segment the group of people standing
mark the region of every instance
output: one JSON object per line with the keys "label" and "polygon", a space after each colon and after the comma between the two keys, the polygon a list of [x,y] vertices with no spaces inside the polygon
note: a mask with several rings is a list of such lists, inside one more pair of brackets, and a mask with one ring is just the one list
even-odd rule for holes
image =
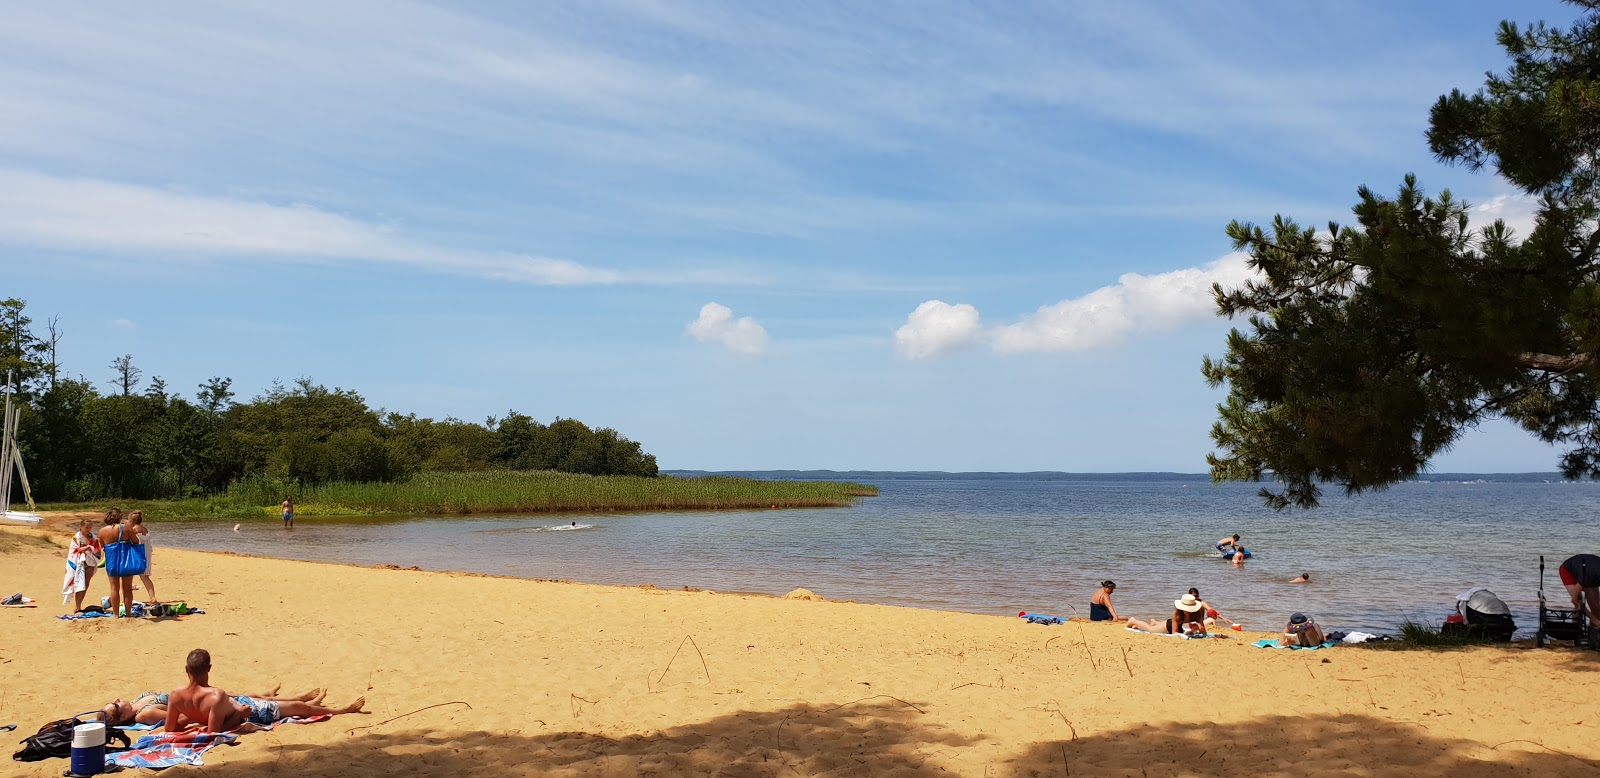
{"label": "group of people standing", "polygon": [[133,602],[134,579],[139,578],[150,603],[159,603],[152,578],[150,531],[140,510],[124,513],[120,508],[107,511],[98,529],[91,518],[83,518],[69,546],[63,588],[63,605],[73,599],[75,612],[81,612],[85,609],[84,602],[96,570],[106,567],[108,552],[121,544],[137,546],[144,564],[138,571],[108,569],[107,576],[110,582],[109,611],[114,616],[126,616]]}

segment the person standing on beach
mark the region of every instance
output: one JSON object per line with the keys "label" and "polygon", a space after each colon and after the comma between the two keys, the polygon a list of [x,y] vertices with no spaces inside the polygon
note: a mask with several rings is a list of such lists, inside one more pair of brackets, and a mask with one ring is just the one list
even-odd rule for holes
{"label": "person standing on beach", "polygon": [[71,598],[75,597],[75,612],[81,612],[87,592],[96,568],[100,563],[100,542],[94,530],[92,520],[88,518],[83,518],[70,544],[63,587],[63,605]]}
{"label": "person standing on beach", "polygon": [[1577,554],[1564,561],[1559,569],[1560,579],[1570,595],[1575,610],[1584,610],[1585,606],[1584,600],[1587,599],[1587,612],[1591,626],[1596,626],[1596,621],[1600,619],[1600,556],[1592,554]]}
{"label": "person standing on beach", "polygon": [[287,496],[281,504],[282,517],[285,528],[293,529],[294,523],[294,509],[292,496]]}
{"label": "person standing on beach", "polygon": [[149,539],[149,529],[144,524],[142,510],[135,510],[129,513],[130,530],[134,533],[135,542],[144,546],[146,565],[144,571],[139,577],[148,598],[149,604],[160,604],[151,577],[153,562],[153,548]]}
{"label": "person standing on beach", "polygon": [[1090,621],[1110,621],[1114,622],[1127,621],[1125,617],[1118,616],[1113,606],[1111,596],[1116,587],[1115,581],[1105,580],[1091,598],[1090,609]]}
{"label": "person standing on beach", "polygon": [[[112,576],[108,568],[107,575],[111,590],[109,601],[111,615],[119,617],[125,615],[134,602],[132,594],[133,576]],[[101,527],[98,534],[103,556],[112,544],[120,542],[133,543],[134,539],[124,523],[120,522],[121,514],[120,510],[113,510],[105,519],[105,526]]]}

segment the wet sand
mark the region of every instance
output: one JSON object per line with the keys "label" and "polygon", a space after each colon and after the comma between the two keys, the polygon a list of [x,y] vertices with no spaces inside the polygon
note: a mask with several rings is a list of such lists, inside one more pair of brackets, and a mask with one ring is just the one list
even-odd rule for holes
{"label": "wet sand", "polygon": [[[41,608],[0,610],[0,723],[18,723],[16,740],[48,720],[100,706],[115,696],[181,685],[184,654],[198,646],[213,652],[213,683],[236,691],[281,683],[287,691],[326,686],[331,704],[366,695],[369,713],[249,735],[206,756],[205,775],[401,776],[668,775],[1306,775],[1593,775],[1600,765],[1600,653],[1518,647],[1443,651],[1383,651],[1345,647],[1313,652],[1267,651],[1248,646],[1256,633],[1198,642],[1143,635],[1105,624],[1029,625],[1020,619],[814,600],[617,587],[311,563],[158,548],[155,580],[164,601],[183,600],[207,613],[176,620],[57,621],[63,550],[25,543],[0,556],[0,591],[36,597]],[[60,776],[66,762],[6,763],[0,774]],[[97,576],[90,593],[96,600],[107,588]]]}

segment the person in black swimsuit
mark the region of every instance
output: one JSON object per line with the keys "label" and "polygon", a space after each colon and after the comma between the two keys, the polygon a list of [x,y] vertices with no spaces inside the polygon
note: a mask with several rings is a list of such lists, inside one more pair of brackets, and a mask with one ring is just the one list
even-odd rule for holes
{"label": "person in black swimsuit", "polygon": [[1116,587],[1115,581],[1107,580],[1102,582],[1101,587],[1091,598],[1090,609],[1090,621],[1125,621],[1126,617],[1121,617],[1116,614],[1111,597]]}

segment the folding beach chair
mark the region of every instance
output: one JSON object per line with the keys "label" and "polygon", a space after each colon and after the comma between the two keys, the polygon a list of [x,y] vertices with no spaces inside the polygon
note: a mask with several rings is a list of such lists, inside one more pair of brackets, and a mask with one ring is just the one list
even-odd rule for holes
{"label": "folding beach chair", "polygon": [[1538,594],[1539,606],[1539,622],[1536,637],[1536,647],[1543,647],[1547,641],[1572,641],[1575,647],[1588,645],[1595,647],[1591,639],[1588,621],[1583,611],[1574,609],[1563,609],[1553,608],[1548,605],[1544,590],[1545,558],[1540,555],[1540,581]]}

